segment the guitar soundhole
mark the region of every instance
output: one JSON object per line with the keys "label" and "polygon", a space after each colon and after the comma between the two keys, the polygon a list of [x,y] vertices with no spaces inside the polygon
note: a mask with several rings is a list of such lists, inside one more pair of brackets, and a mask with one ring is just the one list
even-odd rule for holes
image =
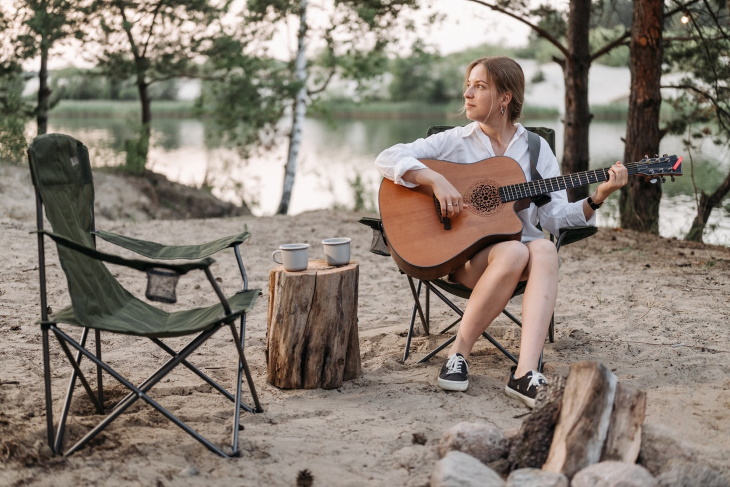
{"label": "guitar soundhole", "polygon": [[465,200],[468,205],[467,209],[472,212],[482,216],[494,214],[500,211],[503,207],[499,193],[499,186],[496,182],[490,181],[479,181],[471,185],[467,190],[464,195]]}

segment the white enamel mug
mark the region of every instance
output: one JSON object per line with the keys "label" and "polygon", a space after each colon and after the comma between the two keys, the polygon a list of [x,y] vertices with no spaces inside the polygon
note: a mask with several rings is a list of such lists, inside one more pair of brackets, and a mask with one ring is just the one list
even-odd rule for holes
{"label": "white enamel mug", "polygon": [[328,265],[335,266],[345,265],[349,263],[350,259],[350,246],[351,238],[329,238],[322,241],[325,256]]}
{"label": "white enamel mug", "polygon": [[285,270],[290,272],[307,270],[308,264],[308,252],[309,244],[303,243],[293,243],[280,245],[278,249],[272,252],[272,258],[277,264],[282,264]]}

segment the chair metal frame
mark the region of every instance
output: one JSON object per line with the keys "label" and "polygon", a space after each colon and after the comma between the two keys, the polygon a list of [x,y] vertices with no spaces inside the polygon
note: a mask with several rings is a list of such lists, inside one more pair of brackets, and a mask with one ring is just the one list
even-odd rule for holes
{"label": "chair metal frame", "polygon": [[[211,451],[223,457],[235,457],[241,455],[238,446],[241,412],[263,412],[244,352],[246,311],[234,310],[218,284],[209,267],[213,260],[209,258],[187,264],[174,264],[132,260],[104,253],[44,229],[44,203],[34,176],[36,190],[37,234],[39,271],[40,319],[43,359],[47,438],[48,445],[54,454],[70,455],[82,448],[138,400],[144,401]],[[177,352],[156,336],[146,336],[171,357],[137,386],[102,360],[102,330],[70,321],[70,326],[83,327],[77,341],[58,326],[62,321],[54,319],[48,306],[45,245],[45,236],[52,237],[59,249],[64,248],[83,253],[99,260],[143,270],[157,266],[183,273],[193,269],[203,270],[221,304],[212,306],[221,311],[214,324],[200,332],[184,333],[172,336],[197,335]],[[150,390],[180,364],[185,366],[233,404],[233,414],[230,452],[226,451],[189,426],[148,394]],[[230,392],[188,361],[189,356],[224,326],[230,329],[237,355],[236,393]],[[70,448],[64,450],[64,440],[74,392],[79,382],[98,414],[109,413]],[[55,337],[72,370],[57,424],[54,420],[53,407],[53,386],[51,376],[51,334]],[[107,412],[104,407],[103,375],[104,371],[131,391]],[[260,289],[248,289],[248,278],[239,247],[241,240],[231,243],[242,281],[242,291],[236,294],[245,295],[253,304],[260,293]],[[80,367],[84,357],[95,365],[96,392]],[[243,382],[244,376],[254,405],[250,406],[243,402]],[[94,331],[94,349],[86,345],[92,330]],[[94,220],[92,207],[91,223],[93,235]],[[60,316],[72,308],[67,308],[56,314]],[[124,334],[120,332],[105,331],[105,333]]]}

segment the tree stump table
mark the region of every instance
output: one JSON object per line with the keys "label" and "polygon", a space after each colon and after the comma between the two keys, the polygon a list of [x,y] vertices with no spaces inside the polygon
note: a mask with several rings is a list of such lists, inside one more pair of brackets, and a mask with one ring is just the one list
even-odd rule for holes
{"label": "tree stump table", "polygon": [[361,370],[357,316],[358,282],[359,268],[357,262],[337,267],[330,266],[323,260],[309,260],[308,269],[298,272],[289,272],[278,266],[271,269],[269,276],[269,300],[266,343],[267,379],[270,384],[283,389],[312,388],[334,389],[341,386],[343,381],[359,377]]}

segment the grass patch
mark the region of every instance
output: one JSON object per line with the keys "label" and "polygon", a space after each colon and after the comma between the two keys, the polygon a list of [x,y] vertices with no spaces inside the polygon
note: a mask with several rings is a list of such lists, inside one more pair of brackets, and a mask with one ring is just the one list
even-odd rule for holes
{"label": "grass patch", "polygon": [[[141,112],[141,104],[137,101],[93,100],[62,100],[50,112],[52,116],[63,118],[125,118],[131,116],[139,116]],[[151,107],[153,118],[196,118],[193,101],[161,100],[152,102]]]}
{"label": "grass patch", "polygon": [[[330,100],[319,102],[317,108],[309,113],[314,117],[330,117],[336,119],[417,119],[426,116],[455,116],[461,111],[461,102],[448,104],[436,104],[411,101],[396,102],[392,101],[376,101],[357,103],[347,100]],[[552,108],[535,107],[524,109],[523,118],[538,119],[555,119],[559,114],[558,110]]]}
{"label": "grass patch", "polygon": [[[461,103],[441,104],[434,104],[411,101],[398,102],[386,101],[377,101],[358,103],[347,100],[330,100],[318,102],[307,115],[314,117],[341,119],[417,119],[425,117],[453,116],[458,114],[461,108]],[[138,117],[141,111],[141,107],[138,101],[89,100],[63,100],[50,111],[52,116],[60,118],[121,118]],[[193,101],[169,101],[153,101],[151,107],[153,119],[198,118]],[[628,106],[624,104],[590,106],[595,120],[625,121],[628,113]],[[556,108],[526,106],[521,119],[540,120],[555,120],[560,114]]]}

